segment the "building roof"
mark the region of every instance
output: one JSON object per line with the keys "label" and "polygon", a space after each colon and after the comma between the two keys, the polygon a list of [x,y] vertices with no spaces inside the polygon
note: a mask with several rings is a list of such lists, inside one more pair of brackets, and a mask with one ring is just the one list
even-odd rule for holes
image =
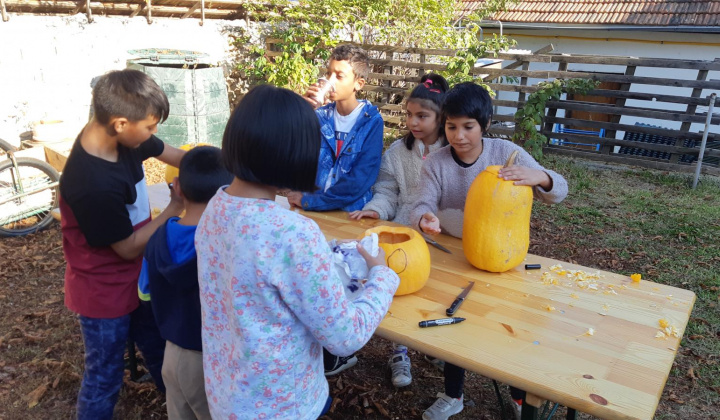
{"label": "building roof", "polygon": [[[523,0],[516,3],[508,3],[507,10],[494,14],[491,18],[502,22],[597,25],[677,26],[720,26],[720,0],[562,0],[558,1],[536,0]],[[460,0],[463,4],[463,11],[469,12],[481,7],[484,1]]]}

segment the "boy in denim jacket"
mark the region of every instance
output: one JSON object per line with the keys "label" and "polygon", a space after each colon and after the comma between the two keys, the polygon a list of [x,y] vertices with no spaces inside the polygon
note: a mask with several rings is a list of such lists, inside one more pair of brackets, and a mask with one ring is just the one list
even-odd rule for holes
{"label": "boy in denim jacket", "polygon": [[[372,197],[371,188],[374,184],[378,175],[383,147],[383,121],[378,109],[366,100],[358,100],[355,94],[365,86],[369,71],[369,62],[366,52],[359,47],[348,45],[340,45],[332,51],[326,77],[334,76],[336,80],[335,85],[329,96],[332,102],[315,110],[321,125],[321,147],[316,178],[317,191],[313,193],[290,192],[287,197],[290,204],[306,210],[316,211],[341,210],[348,211],[361,210]],[[318,90],[318,86],[311,86],[305,98],[315,106],[320,105],[313,99]]]}

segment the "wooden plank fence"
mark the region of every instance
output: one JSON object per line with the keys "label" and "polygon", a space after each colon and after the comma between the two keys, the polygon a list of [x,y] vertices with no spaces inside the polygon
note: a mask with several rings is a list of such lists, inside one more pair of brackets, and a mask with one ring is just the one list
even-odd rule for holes
{"label": "wooden plank fence", "polygon": [[[536,91],[538,82],[559,79],[583,78],[597,80],[602,86],[575,99],[570,94],[548,103],[541,131],[550,140],[543,151],[595,160],[684,172],[694,172],[704,130],[711,93],[720,93],[720,80],[709,79],[710,72],[720,71],[720,60],[686,60],[567,54],[552,53],[552,45],[529,54],[501,53],[495,58],[502,60],[502,66],[476,67],[472,72],[497,93],[494,105],[503,111],[495,113],[489,135],[508,138],[514,133],[514,112],[524,105],[526,96]],[[386,125],[386,135],[399,135],[405,130],[402,122],[403,100],[425,72],[445,70],[448,57],[454,56],[457,51],[448,49],[429,49],[365,44],[360,46],[369,52],[372,69],[365,90],[365,96],[381,109]],[[714,133],[720,125],[720,113],[710,119],[711,127],[702,168],[704,173],[720,175],[720,134]],[[661,77],[647,76],[654,69],[668,70]],[[276,40],[269,39],[268,56],[273,56],[272,45]],[[664,125],[679,126],[675,130]]]}

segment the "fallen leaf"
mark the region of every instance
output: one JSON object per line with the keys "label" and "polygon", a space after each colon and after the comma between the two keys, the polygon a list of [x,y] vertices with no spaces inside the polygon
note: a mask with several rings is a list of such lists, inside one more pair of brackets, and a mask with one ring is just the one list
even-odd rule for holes
{"label": "fallen leaf", "polygon": [[27,394],[24,398],[28,403],[28,408],[32,408],[38,405],[40,400],[46,392],[48,388],[49,383],[47,381],[47,377],[43,381],[43,383],[34,390]]}

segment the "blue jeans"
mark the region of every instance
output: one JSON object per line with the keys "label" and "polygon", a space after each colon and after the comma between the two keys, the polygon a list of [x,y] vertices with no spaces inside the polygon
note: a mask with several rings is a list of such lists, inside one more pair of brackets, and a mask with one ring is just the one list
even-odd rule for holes
{"label": "blue jeans", "polygon": [[164,341],[160,336],[151,311],[141,306],[131,314],[115,318],[104,319],[79,316],[85,349],[85,369],[77,403],[77,420],[111,420],[123,381],[124,363],[123,358],[127,340],[130,336],[137,342],[147,366],[159,389],[164,392],[161,373],[162,361],[164,350]]}

